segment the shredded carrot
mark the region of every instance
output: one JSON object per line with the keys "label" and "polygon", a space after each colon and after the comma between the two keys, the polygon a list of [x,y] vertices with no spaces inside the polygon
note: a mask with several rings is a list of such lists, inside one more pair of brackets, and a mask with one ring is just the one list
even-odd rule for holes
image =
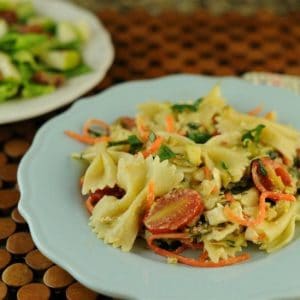
{"label": "shredded carrot", "polygon": [[168,115],[165,120],[166,126],[166,131],[171,133],[175,131],[175,121],[173,115]]}
{"label": "shredded carrot", "polygon": [[147,213],[150,209],[155,199],[154,188],[154,182],[155,181],[151,180],[148,185],[148,192],[146,200],[146,211]]}
{"label": "shredded carrot", "polygon": [[248,115],[255,116],[259,114],[261,111],[262,113],[263,108],[262,105],[260,105],[256,107],[248,112]]}
{"label": "shredded carrot", "polygon": [[225,195],[225,199],[229,202],[234,202],[235,200],[231,192],[226,192]]}
{"label": "shredded carrot", "polygon": [[204,251],[200,254],[199,259],[200,261],[204,261],[208,259],[208,252],[206,251]]}
{"label": "shredded carrot", "polygon": [[89,196],[85,202],[85,205],[89,213],[92,214],[94,207],[95,204],[94,201],[93,197]]}
{"label": "shredded carrot", "polygon": [[137,118],[136,121],[137,130],[142,141],[144,141],[144,142],[148,140],[150,132],[148,128],[146,127],[141,118]]}
{"label": "shredded carrot", "polygon": [[287,166],[291,167],[293,163],[290,159],[285,156],[283,156],[283,163]]}
{"label": "shredded carrot", "polygon": [[150,146],[150,147],[142,152],[142,153],[145,158],[152,154],[154,154],[160,147],[163,141],[163,138],[159,136],[157,136],[155,140]]}
{"label": "shredded carrot", "polygon": [[101,120],[97,119],[88,119],[84,124],[83,129],[83,133],[84,137],[85,135],[89,136],[90,135],[89,130],[90,129],[92,125],[96,125],[102,128],[106,131],[106,134],[109,134],[110,129],[109,125],[105,122]]}
{"label": "shredded carrot", "polygon": [[73,139],[77,140],[78,141],[83,143],[92,145],[99,142],[106,142],[110,140],[110,137],[106,136],[105,136],[94,138],[90,136],[86,135],[82,135],[72,131],[68,130],[66,130],[65,133],[67,135]]}
{"label": "shredded carrot", "polygon": [[216,185],[215,184],[211,192],[213,194],[214,194],[218,192],[218,186]]}
{"label": "shredded carrot", "polygon": [[[154,244],[154,240],[162,238],[166,238],[168,237],[162,237],[162,235],[152,235],[146,239],[149,246],[153,251],[159,255],[167,257],[174,258],[180,263],[195,267],[221,267],[239,263],[247,260],[251,257],[246,253],[242,255],[226,259],[227,260],[220,260],[219,262],[215,263],[211,261],[201,260],[185,257],[183,256],[167,250],[160,248]],[[173,234],[175,239],[178,239],[175,234]],[[168,238],[171,238],[171,233]]]}
{"label": "shredded carrot", "polygon": [[212,173],[210,169],[206,166],[204,166],[203,171],[204,171],[204,175],[205,179],[210,180],[212,179]]}
{"label": "shredded carrot", "polygon": [[266,191],[262,192],[259,198],[258,213],[255,219],[251,220],[247,218],[242,218],[238,216],[227,206],[224,209],[224,213],[225,215],[231,222],[239,224],[244,226],[251,227],[261,224],[264,220],[266,215],[266,208],[265,201],[267,198],[271,199],[275,201],[283,200],[288,201],[296,201],[295,195],[282,193],[278,192]]}

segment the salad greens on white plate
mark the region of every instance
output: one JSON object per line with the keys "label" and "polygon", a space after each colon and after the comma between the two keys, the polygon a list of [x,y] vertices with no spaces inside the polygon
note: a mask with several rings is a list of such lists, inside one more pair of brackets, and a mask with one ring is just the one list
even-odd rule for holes
{"label": "salad greens on white plate", "polygon": [[95,16],[88,12],[70,3],[56,0],[52,1],[34,0],[0,0],[0,123],[16,121],[39,115],[71,102],[90,89],[102,79],[111,63],[113,58],[113,49],[109,35]]}

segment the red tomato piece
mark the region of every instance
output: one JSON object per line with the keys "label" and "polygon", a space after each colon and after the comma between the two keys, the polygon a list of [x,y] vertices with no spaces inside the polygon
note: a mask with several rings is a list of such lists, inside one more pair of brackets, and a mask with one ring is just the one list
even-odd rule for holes
{"label": "red tomato piece", "polygon": [[195,190],[187,189],[176,189],[163,196],[156,199],[152,205],[149,211],[146,215],[144,219],[144,223],[146,227],[150,232],[155,233],[164,233],[173,232],[179,229],[181,229],[195,219],[195,217],[201,215],[204,209],[204,205],[200,195]]}

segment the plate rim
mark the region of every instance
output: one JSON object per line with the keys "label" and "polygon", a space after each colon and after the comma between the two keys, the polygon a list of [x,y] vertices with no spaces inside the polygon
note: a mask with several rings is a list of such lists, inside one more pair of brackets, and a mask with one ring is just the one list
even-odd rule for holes
{"label": "plate rim", "polygon": [[[185,74],[176,74],[150,79],[134,80],[132,81],[120,83],[108,88],[102,92],[92,96],[82,98],[81,100],[76,102],[67,110],[59,114],[45,123],[38,131],[30,148],[23,158],[19,166],[17,177],[20,185],[21,197],[18,206],[21,214],[24,216],[28,223],[32,237],[36,245],[40,250],[43,253],[54,262],[61,266],[79,281],[89,288],[113,297],[117,297],[135,299],[148,299],[146,296],[142,297],[129,290],[117,292],[111,288],[96,286],[80,275],[80,270],[76,270],[76,268],[72,267],[72,262],[65,262],[66,257],[62,258],[58,257],[54,250],[51,246],[47,245],[48,241],[43,240],[38,237],[43,235],[39,232],[39,228],[35,224],[33,211],[30,212],[30,207],[27,207],[24,200],[30,193],[32,186],[28,181],[29,181],[30,176],[25,176],[29,166],[28,165],[35,154],[39,150],[37,146],[42,138],[54,122],[58,119],[64,118],[74,113],[82,107],[86,105],[90,102],[85,100],[94,100],[95,102],[98,97],[106,97],[109,93],[130,85],[134,88],[137,85],[142,85],[159,81],[168,80],[174,78],[187,77],[208,80],[212,82],[233,80],[245,85],[254,87],[254,85],[240,78],[233,76],[209,76]],[[274,90],[285,95],[289,94],[294,97],[296,96],[293,92],[281,88],[259,85],[257,86],[274,93]],[[300,293],[300,289],[296,290]],[[24,188],[26,184],[28,187]]]}
{"label": "plate rim", "polygon": [[[60,103],[55,103],[47,106],[43,106],[43,101],[46,101],[49,96],[55,95],[59,92],[63,93],[64,89],[64,85],[50,94],[26,99],[18,98],[6,102],[0,103],[0,114],[1,112],[1,106],[6,104],[12,107],[4,108],[9,111],[18,110],[18,113],[11,116],[12,113],[7,116],[2,112],[0,119],[0,124],[7,124],[21,121],[36,117],[50,112],[56,109],[58,109],[71,103],[80,97],[85,93],[89,91],[99,83],[101,82],[112,64],[115,56],[115,51],[110,33],[107,30],[99,17],[86,9],[68,1],[54,0],[49,1],[39,0],[33,0],[34,7],[40,3],[44,6],[53,7],[60,7],[78,12],[90,19],[97,27],[97,32],[101,37],[101,43],[103,47],[104,59],[97,69],[92,70],[92,73],[83,74],[81,77],[87,76],[91,77],[83,83],[75,91],[64,94],[63,99]],[[37,108],[26,111],[20,114],[20,109],[29,101],[42,101]],[[72,79],[80,78],[77,76]]]}

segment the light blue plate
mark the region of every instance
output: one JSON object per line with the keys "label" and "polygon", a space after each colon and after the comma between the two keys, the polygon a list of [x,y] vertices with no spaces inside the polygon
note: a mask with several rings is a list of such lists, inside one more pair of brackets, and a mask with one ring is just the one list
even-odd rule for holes
{"label": "light blue plate", "polygon": [[39,131],[31,148],[22,161],[19,169],[18,178],[22,196],[19,205],[20,211],[28,222],[35,243],[44,254],[71,273],[74,277],[88,287],[101,293],[120,298],[161,300],[170,299],[252,299],[260,300],[279,299],[295,299],[300,296],[300,239],[295,240],[285,248],[274,254],[268,255],[257,250],[252,251],[252,259],[247,263],[223,268],[211,269],[194,268],[181,265],[168,265],[163,258],[152,253],[142,245],[137,245],[131,253],[125,253],[106,245],[93,234],[88,226],[88,215],[84,207],[78,185],[79,178],[83,171],[79,162],[70,159],[70,153],[85,147],[63,135],[65,129],[80,131],[85,120],[92,118],[100,118],[110,122],[121,115],[133,115],[137,104],[149,100],[170,100],[174,101],[194,99],[206,94],[216,82],[221,84],[223,93],[231,105],[240,110],[247,111],[264,102],[266,111],[273,110],[279,112],[280,120],[300,128],[299,114],[300,110],[300,98],[292,93],[282,89],[253,85],[235,78],[223,78],[183,75],[177,75],[157,79],[125,83],[109,89],[100,94],[77,102],[71,109],[47,122]]}

